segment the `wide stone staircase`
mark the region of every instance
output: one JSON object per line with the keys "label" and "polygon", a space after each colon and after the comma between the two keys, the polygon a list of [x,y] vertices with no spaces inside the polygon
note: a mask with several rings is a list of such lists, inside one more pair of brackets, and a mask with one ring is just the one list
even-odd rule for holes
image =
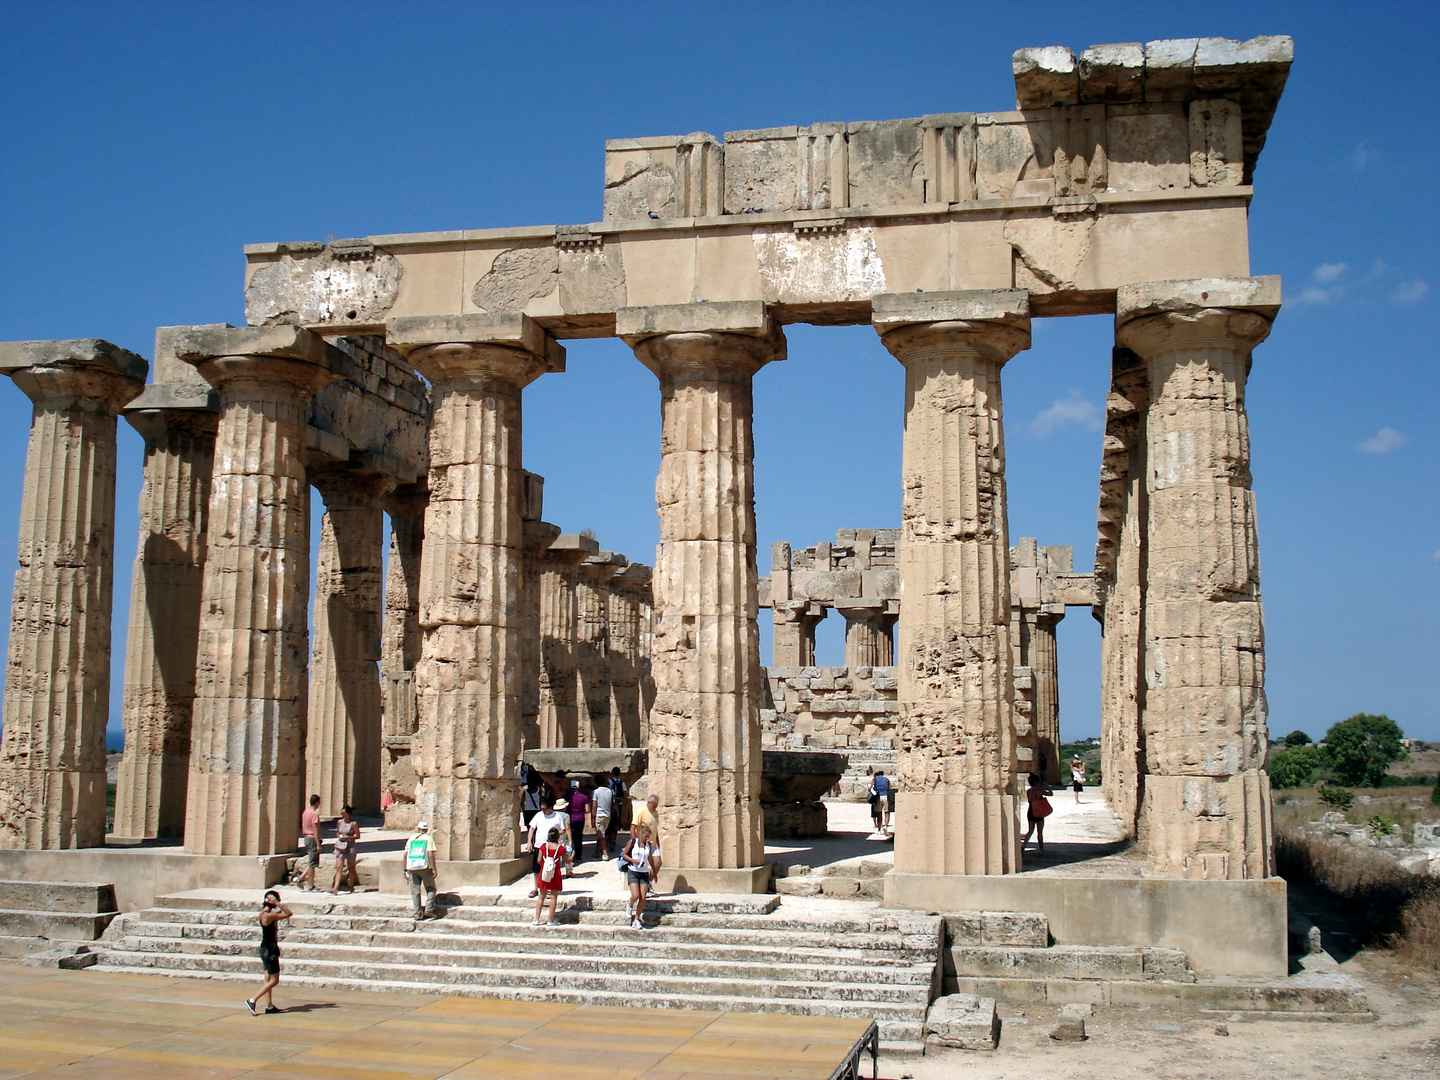
{"label": "wide stone staircase", "polygon": [[[646,930],[631,930],[619,899],[590,898],[589,905],[561,912],[559,926],[532,927],[533,904],[497,893],[451,897],[439,920],[413,921],[405,898],[371,894],[339,899],[286,899],[297,917],[281,931],[286,982],[351,989],[390,990],[565,1002],[868,1017],[878,1022],[883,1043],[892,1050],[917,1051],[922,1047],[926,1011],[938,987],[942,934],[941,917],[878,910],[811,902],[802,910],[786,912],[779,896],[669,898],[656,902]],[[203,890],[161,898],[148,910],[124,914],[111,925],[103,944],[101,969],[255,980],[258,974],[256,906],[253,897],[222,890]]]}

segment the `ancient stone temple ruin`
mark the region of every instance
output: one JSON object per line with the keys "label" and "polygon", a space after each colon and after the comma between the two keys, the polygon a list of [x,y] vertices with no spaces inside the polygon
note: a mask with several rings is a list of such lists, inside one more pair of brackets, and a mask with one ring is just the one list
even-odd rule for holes
{"label": "ancient stone temple ruin", "polygon": [[[900,538],[899,529],[841,529],[834,540],[796,551],[783,541],[772,545],[772,574],[759,579],[759,606],[773,611],[773,663],[766,671],[767,695],[761,706],[762,739],[765,747],[846,751],[850,768],[841,793],[858,797],[877,768],[894,776],[899,754],[899,705],[894,653],[894,627],[902,617],[896,554]],[[1024,538],[1010,550],[1013,713],[1017,768],[1022,775],[1037,771],[1053,781],[1060,780],[1058,665],[1054,630],[1068,606],[1094,606],[1094,575],[1073,573],[1071,547],[1040,547],[1034,538]],[[832,610],[844,618],[846,663],[838,667],[815,666],[816,630]]]}
{"label": "ancient stone temple ruin", "polygon": [[[143,359],[99,341],[14,343],[0,347],[0,366],[34,402],[0,758],[0,844],[33,851],[101,845],[116,414],[124,409],[146,436],[144,523],[126,671],[127,746],[115,831],[138,837],[182,829],[187,853],[249,860],[290,851],[305,787],[370,805],[408,768],[451,880],[502,880],[520,873],[515,766],[524,743],[644,742],[650,788],[665,809],[666,863],[697,889],[735,893],[768,888],[759,803],[762,709],[774,737],[806,677],[810,718],[826,677],[792,674],[810,666],[807,630],[832,607],[848,620],[847,670],[867,677],[897,754],[899,801],[887,904],[928,910],[1063,907],[1056,879],[1020,874],[1020,773],[1054,739],[1053,622],[1068,604],[1091,604],[1103,622],[1106,787],[1147,854],[1147,890],[1116,880],[1091,897],[1126,928],[1155,924],[1155,895],[1171,914],[1243,909],[1254,949],[1273,959],[1284,932],[1283,884],[1273,877],[1258,559],[1245,401],[1246,374],[1280,307],[1279,279],[1252,276],[1246,227],[1257,162],[1291,63],[1287,37],[1023,50],[1015,54],[1016,109],[608,142],[601,221],[259,245],[246,248],[246,327],[184,326],[160,332],[148,387]],[[764,367],[786,359],[786,324],[871,325],[905,407],[900,525],[779,559],[763,595],[756,563],[752,411],[764,404]],[[523,389],[537,379],[564,379],[565,339],[619,336],[658,380],[660,540],[653,575],[543,525],[522,457]],[[1007,535],[1003,371],[1029,347],[1034,318],[1113,316],[1112,388],[1101,475],[1099,551],[1093,583],[1070,573],[1068,554]],[[326,503],[312,642],[307,637],[310,490]],[[767,689],[756,630],[761,595],[777,621],[776,660]],[[393,522],[389,581],[381,583],[382,510]]]}

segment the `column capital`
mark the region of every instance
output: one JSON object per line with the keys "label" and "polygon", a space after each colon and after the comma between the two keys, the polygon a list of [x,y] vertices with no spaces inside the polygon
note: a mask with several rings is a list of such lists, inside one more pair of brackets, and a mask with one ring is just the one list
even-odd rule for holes
{"label": "column capital", "polygon": [[1145,358],[1177,349],[1217,346],[1249,351],[1266,338],[1281,304],[1281,279],[1277,276],[1247,278],[1209,278],[1128,284],[1117,290],[1116,341]]}
{"label": "column capital", "polygon": [[148,368],[148,362],[141,356],[101,339],[76,339],[70,340],[0,342],[0,372],[9,375],[38,408],[54,410],[76,409],[113,415],[142,391]]}
{"label": "column capital", "polygon": [[404,317],[386,323],[386,343],[403,355],[433,383],[440,384],[495,380],[523,388],[544,373],[565,371],[565,350],[545,329],[521,312],[448,316]]}
{"label": "column capital", "polygon": [[782,331],[761,301],[729,301],[724,302],[621,308],[616,315],[616,333],[634,348],[637,358],[660,378],[678,376],[704,377],[722,373],[751,376],[767,362],[786,359],[786,342]]}
{"label": "column capital", "polygon": [[195,367],[205,380],[222,392],[235,392],[248,385],[289,392],[307,398],[325,385],[354,369],[351,360],[316,334],[300,326],[229,327],[221,324],[182,328],[170,328],[176,358]]}
{"label": "column capital", "polygon": [[573,567],[579,565],[591,556],[599,552],[599,544],[593,537],[582,534],[566,534],[558,537],[550,544],[545,553],[547,561]]}
{"label": "column capital", "polygon": [[320,491],[328,509],[347,509],[355,506],[372,505],[383,510],[383,500],[396,486],[395,478],[384,473],[354,469],[341,466],[309,470],[310,483]]}
{"label": "column capital", "polygon": [[937,353],[965,352],[1002,364],[1030,345],[1030,321],[1027,292],[1023,290],[974,290],[929,293],[894,293],[877,295],[872,302],[872,322],[886,348],[902,363],[931,358]]}

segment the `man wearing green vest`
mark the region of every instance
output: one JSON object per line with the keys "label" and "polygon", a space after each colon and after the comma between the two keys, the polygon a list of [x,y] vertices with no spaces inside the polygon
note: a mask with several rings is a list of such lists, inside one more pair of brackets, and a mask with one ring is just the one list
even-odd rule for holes
{"label": "man wearing green vest", "polygon": [[[438,917],[436,909],[435,844],[429,833],[427,821],[419,821],[415,834],[406,842],[404,850],[404,869],[409,884],[416,921]],[[422,885],[428,894],[423,907],[421,900]]]}

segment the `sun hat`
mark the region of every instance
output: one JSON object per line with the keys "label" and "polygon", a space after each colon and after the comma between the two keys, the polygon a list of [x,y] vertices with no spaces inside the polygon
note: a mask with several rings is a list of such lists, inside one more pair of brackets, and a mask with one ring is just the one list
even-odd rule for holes
{"label": "sun hat", "polygon": [[569,805],[568,800],[561,798],[563,799],[556,800],[553,804],[553,810],[561,810],[568,809]]}
{"label": "sun hat", "polygon": [[417,831],[427,831],[429,827],[427,822],[422,820],[423,821],[418,822],[417,827]]}

